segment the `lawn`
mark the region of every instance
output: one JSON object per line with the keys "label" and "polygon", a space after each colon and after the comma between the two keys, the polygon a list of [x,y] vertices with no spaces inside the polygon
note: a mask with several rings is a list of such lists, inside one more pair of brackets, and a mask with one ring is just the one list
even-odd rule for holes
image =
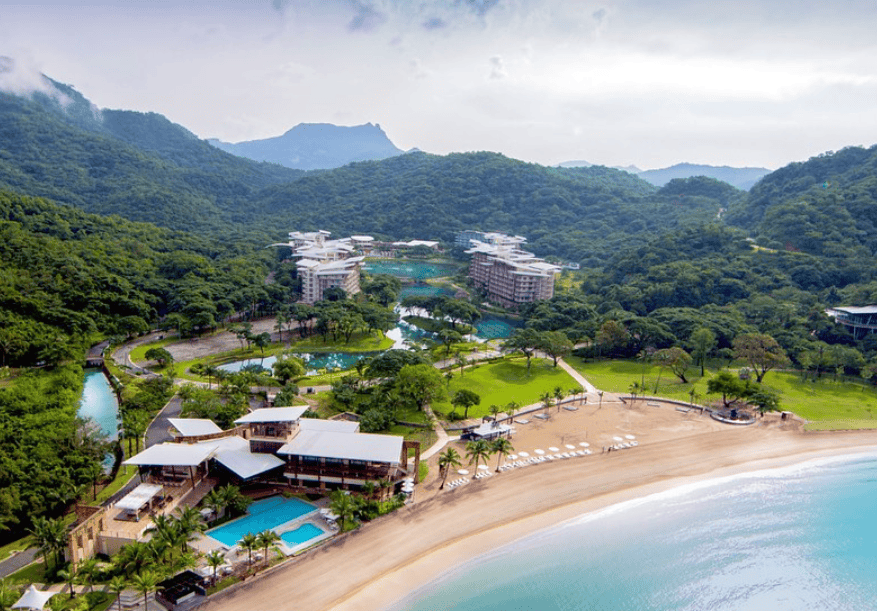
{"label": "lawn", "polygon": [[[829,376],[817,381],[802,381],[800,375],[790,372],[777,372],[771,371],[764,377],[763,385],[780,393],[780,408],[795,413],[809,421],[806,428],[810,430],[867,429],[877,428],[877,393],[873,387],[863,387],[860,382],[835,382]],[[711,402],[719,397],[707,395],[707,380],[719,370],[708,369],[702,379],[698,368],[688,371],[689,384],[683,384],[674,376],[665,370],[661,378],[658,392],[654,392],[658,376],[658,367],[644,366],[634,361],[609,361],[587,362],[575,357],[570,357],[566,361],[579,371],[596,387],[606,391],[628,394],[631,383],[645,380],[648,395],[660,396],[689,402],[692,387],[696,394],[695,400]]]}
{"label": "lawn", "polygon": [[480,404],[469,409],[469,418],[476,418],[489,414],[489,407],[495,404],[504,407],[513,401],[522,406],[540,402],[541,395],[547,392],[552,394],[555,387],[560,386],[565,392],[579,385],[561,367],[553,368],[551,360],[533,359],[530,374],[527,373],[526,358],[513,358],[479,365],[465,369],[462,376],[458,367],[453,369],[454,376],[449,385],[448,400],[433,405],[434,411],[443,415],[448,414],[452,408],[450,401],[456,391],[466,389],[476,392],[481,398]]}

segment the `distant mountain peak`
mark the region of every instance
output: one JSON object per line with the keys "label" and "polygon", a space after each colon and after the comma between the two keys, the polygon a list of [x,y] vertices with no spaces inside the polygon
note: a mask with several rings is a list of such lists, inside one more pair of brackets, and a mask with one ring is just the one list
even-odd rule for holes
{"label": "distant mountain peak", "polygon": [[340,126],[328,123],[300,123],[280,136],[236,143],[228,143],[215,139],[207,140],[210,144],[232,154],[258,161],[266,161],[297,169],[309,170],[337,168],[353,162],[384,159],[403,154],[389,139],[378,123],[369,123],[353,126]]}

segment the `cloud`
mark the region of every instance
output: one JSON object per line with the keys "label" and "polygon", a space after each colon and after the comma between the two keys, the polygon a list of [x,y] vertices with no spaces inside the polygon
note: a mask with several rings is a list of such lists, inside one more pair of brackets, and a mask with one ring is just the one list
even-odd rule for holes
{"label": "cloud", "polygon": [[351,0],[350,3],[356,13],[347,26],[349,31],[354,32],[359,31],[363,31],[367,32],[375,29],[387,20],[387,15],[383,12],[379,10],[371,3],[358,0]]}
{"label": "cloud", "polygon": [[504,79],[507,75],[502,58],[502,57],[497,55],[491,57],[489,61],[491,69],[489,77],[491,79]]}
{"label": "cloud", "polygon": [[6,56],[0,56],[0,90],[15,95],[28,97],[36,93],[42,93],[54,99],[62,106],[66,106],[70,103],[70,99],[55,88],[53,84],[46,78],[34,64],[26,60],[16,59]]}
{"label": "cloud", "polygon": [[422,27],[427,30],[432,30],[441,29],[447,27],[447,23],[442,19],[438,17],[431,17],[422,23]]}

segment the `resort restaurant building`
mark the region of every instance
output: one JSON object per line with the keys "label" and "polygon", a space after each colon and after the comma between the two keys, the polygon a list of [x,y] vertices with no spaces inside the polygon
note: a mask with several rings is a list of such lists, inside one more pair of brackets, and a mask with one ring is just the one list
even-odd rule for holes
{"label": "resort restaurant building", "polygon": [[848,328],[853,335],[855,339],[862,339],[865,335],[877,331],[877,305],[870,305],[858,307],[851,306],[841,307],[837,307],[826,310],[826,314],[837,322]]}

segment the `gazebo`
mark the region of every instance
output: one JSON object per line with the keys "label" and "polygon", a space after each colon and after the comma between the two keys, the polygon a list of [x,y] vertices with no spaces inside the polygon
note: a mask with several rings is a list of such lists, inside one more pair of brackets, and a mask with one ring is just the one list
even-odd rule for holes
{"label": "gazebo", "polygon": [[43,609],[47,601],[58,592],[38,591],[32,583],[19,600],[11,606],[14,609],[29,609],[39,611]]}

